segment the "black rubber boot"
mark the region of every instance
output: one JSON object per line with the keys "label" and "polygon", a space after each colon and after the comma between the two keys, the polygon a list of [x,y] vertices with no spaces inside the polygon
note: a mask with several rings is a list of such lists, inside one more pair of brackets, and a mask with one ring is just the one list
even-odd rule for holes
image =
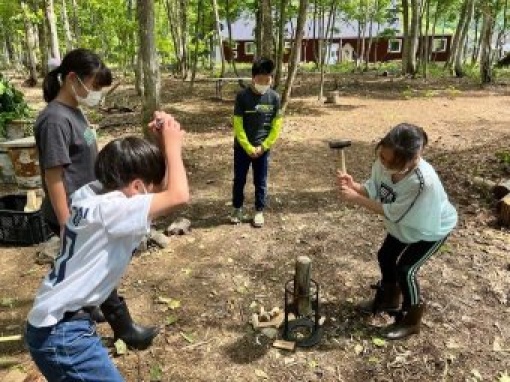
{"label": "black rubber boot", "polygon": [[421,320],[425,310],[425,303],[420,303],[422,304],[412,306],[406,311],[401,312],[395,323],[389,327],[387,333],[383,334],[385,338],[391,340],[396,340],[403,339],[411,335],[420,333]]}
{"label": "black rubber boot", "polygon": [[152,341],[157,335],[159,330],[154,327],[145,327],[135,324],[131,317],[127,306],[123,298],[119,297],[120,302],[115,305],[111,304],[102,305],[101,308],[105,316],[106,320],[110,325],[114,333],[114,341],[121,339],[131,348],[142,350],[151,345]]}
{"label": "black rubber boot", "polygon": [[367,313],[375,314],[382,312],[394,313],[399,311],[401,303],[401,291],[399,285],[396,283],[387,283],[379,282],[379,283],[371,286],[371,288],[376,290],[375,297],[371,300],[364,301],[359,304],[358,307],[362,312]]}
{"label": "black rubber boot", "polygon": [[96,322],[97,323],[101,323],[106,322],[106,319],[104,315],[99,307],[93,307],[90,312],[92,320]]}

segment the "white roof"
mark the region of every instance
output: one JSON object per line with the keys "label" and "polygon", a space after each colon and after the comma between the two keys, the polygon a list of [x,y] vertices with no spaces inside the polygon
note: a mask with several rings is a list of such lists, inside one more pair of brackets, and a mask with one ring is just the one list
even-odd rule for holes
{"label": "white roof", "polygon": [[[245,14],[232,23],[232,36],[233,40],[255,40],[255,20],[253,16]],[[354,20],[348,20],[343,14],[335,19],[333,38],[358,38],[358,22]],[[312,39],[314,36],[314,24],[313,19],[308,19],[305,29],[304,39]],[[292,37],[298,21],[295,19],[287,23],[285,27],[287,39]],[[381,24],[379,27],[379,33],[388,28],[395,29],[399,35],[400,25],[398,19],[392,24]],[[228,31],[225,20],[222,23],[222,35],[225,39],[228,38]],[[378,26],[375,22],[372,27],[372,35],[376,37],[378,30]],[[328,19],[326,14],[324,25],[324,30],[327,27]],[[365,36],[369,37],[369,26],[366,27]],[[320,21],[316,23],[316,39],[318,32],[318,28]]]}

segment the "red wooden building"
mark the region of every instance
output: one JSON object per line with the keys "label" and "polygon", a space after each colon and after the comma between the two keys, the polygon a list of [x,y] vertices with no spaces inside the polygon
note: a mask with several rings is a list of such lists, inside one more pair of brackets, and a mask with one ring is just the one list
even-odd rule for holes
{"label": "red wooden building", "polygon": [[[369,54],[369,62],[384,62],[402,59],[403,37],[397,36],[392,38],[381,37],[379,38],[373,38]],[[334,64],[341,62],[347,62],[356,60],[362,49],[363,40],[355,37],[346,37],[342,38],[333,38],[330,42],[328,64]],[[228,43],[224,43],[224,48],[225,58],[229,61],[234,59],[238,62],[249,63],[253,61],[256,53],[256,46],[254,40],[236,40],[231,48]],[[431,46],[431,61],[446,61],[451,47],[452,39],[452,35],[436,35],[433,37],[429,37],[429,46]],[[318,50],[319,40],[312,38],[303,39],[300,54],[300,62],[314,62],[317,60],[316,53]],[[288,61],[290,57],[290,50],[291,42],[287,40],[284,58],[284,62]],[[365,55],[368,54],[369,38],[365,38]],[[426,40],[422,37],[418,51],[419,54],[421,46]]]}

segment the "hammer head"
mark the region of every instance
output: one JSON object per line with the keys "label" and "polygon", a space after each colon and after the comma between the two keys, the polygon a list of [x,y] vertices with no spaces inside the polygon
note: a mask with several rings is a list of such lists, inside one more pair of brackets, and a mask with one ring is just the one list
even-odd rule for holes
{"label": "hammer head", "polygon": [[343,149],[352,145],[350,140],[334,140],[329,142],[329,147],[332,149]]}

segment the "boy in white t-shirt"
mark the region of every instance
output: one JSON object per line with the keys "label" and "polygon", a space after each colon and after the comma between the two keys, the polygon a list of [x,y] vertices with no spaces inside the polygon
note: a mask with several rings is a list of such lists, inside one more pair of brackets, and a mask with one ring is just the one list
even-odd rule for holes
{"label": "boy in white t-shirt", "polygon": [[25,339],[33,359],[48,381],[123,381],[122,377],[110,359],[95,330],[95,325],[90,316],[90,307],[99,306],[117,286],[126,270],[133,253],[149,230],[151,220],[167,214],[176,206],[186,203],[189,199],[188,182],[181,154],[183,133],[178,122],[166,113],[155,112],[155,121],[148,125],[161,137],[161,148],[140,138],[132,137],[118,139],[107,144],[99,154],[95,166],[97,181],[80,188],[72,197],[71,216],[66,225],[62,237],[61,250],[52,270],[45,278],[37,293],[33,307],[29,314]]}
{"label": "boy in white t-shirt", "polygon": [[[438,176],[430,164],[420,156],[428,140],[426,133],[419,127],[404,123],[396,126],[378,143],[376,150],[379,158],[373,165],[371,178],[363,185],[356,183],[350,175],[339,173],[338,178],[341,199],[364,207],[376,213],[384,216],[384,223],[388,234],[378,253],[378,257],[382,280],[375,286],[376,294],[374,299],[360,304],[362,311],[375,313],[384,311],[396,314],[396,320],[384,336],[389,339],[400,339],[419,332],[421,320],[426,305],[421,301],[417,273],[420,268],[443,244],[457,223],[457,212],[450,202]],[[403,296],[402,306],[400,302]]]}

